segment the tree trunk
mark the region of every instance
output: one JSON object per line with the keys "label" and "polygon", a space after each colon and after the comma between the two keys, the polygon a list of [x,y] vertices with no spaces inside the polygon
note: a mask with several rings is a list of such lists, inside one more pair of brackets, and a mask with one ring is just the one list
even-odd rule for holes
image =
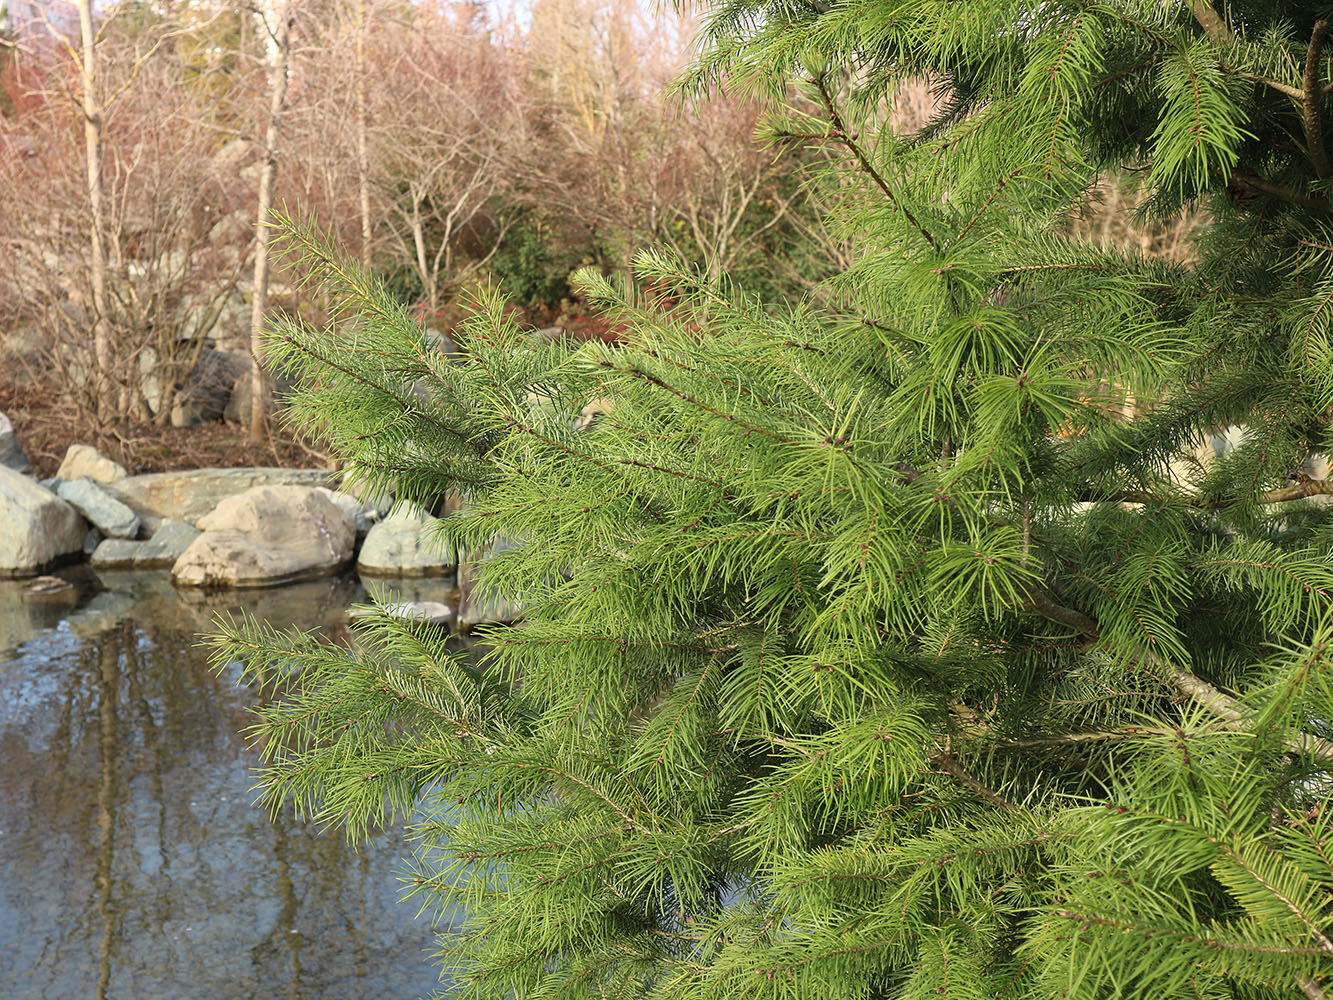
{"label": "tree trunk", "polygon": [[370,209],[368,132],[368,113],[366,39],[369,28],[369,13],[367,0],[356,0],[356,79],[355,83],[356,143],[358,186],[358,202],[361,231],[360,264],[368,271],[371,265],[372,227]]}
{"label": "tree trunk", "polygon": [[102,109],[98,101],[96,67],[96,38],[93,25],[91,0],[77,0],[82,50],[81,81],[86,163],[86,183],[90,214],[90,273],[94,364],[88,368],[87,384],[92,394],[95,421],[100,430],[112,419],[115,406],[115,389],[112,377],[112,351],[107,289],[107,261],[105,239],[106,232],[102,162],[103,130]]}
{"label": "tree trunk", "polygon": [[269,250],[271,239],[270,220],[277,167],[278,147],[289,77],[291,12],[289,0],[278,0],[263,16],[270,20],[267,44],[267,57],[270,83],[269,106],[257,200],[257,241],[255,253],[251,323],[252,394],[247,437],[250,443],[260,443],[266,439],[268,430],[266,389],[267,382],[263,364],[263,337],[265,316],[267,311],[270,268]]}

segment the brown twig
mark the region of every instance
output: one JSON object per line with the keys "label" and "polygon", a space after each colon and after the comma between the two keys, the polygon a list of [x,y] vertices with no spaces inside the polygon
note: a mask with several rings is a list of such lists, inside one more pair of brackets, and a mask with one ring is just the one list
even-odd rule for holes
{"label": "brown twig", "polygon": [[1296,980],[1299,987],[1309,1000],[1329,1000],[1328,996],[1312,977],[1304,973],[1296,975]]}
{"label": "brown twig", "polygon": [[900,200],[853,135],[846,130],[843,121],[825,81],[821,75],[812,81],[817,88],[834,131],[830,136],[850,150],[862,168],[881,190],[889,201],[924,238],[933,250],[940,252],[941,248],[935,237]]}
{"label": "brown twig", "polygon": [[1274,197],[1291,204],[1328,211],[1333,208],[1333,204],[1328,199],[1317,196],[1304,195],[1290,189],[1263,179],[1254,174],[1232,173],[1229,179],[1242,187]]}
{"label": "brown twig", "polygon": [[984,784],[972,775],[947,751],[942,750],[936,752],[929,758],[929,762],[943,772],[947,774],[963,786],[996,808],[1010,812],[1017,811],[1017,807],[994,790]]}
{"label": "brown twig", "polygon": [[1320,180],[1329,177],[1333,170],[1323,139],[1319,108],[1320,91],[1319,74],[1321,53],[1330,28],[1330,21],[1323,19],[1315,21],[1307,53],[1304,80],[1303,105],[1303,121],[1309,155]]}

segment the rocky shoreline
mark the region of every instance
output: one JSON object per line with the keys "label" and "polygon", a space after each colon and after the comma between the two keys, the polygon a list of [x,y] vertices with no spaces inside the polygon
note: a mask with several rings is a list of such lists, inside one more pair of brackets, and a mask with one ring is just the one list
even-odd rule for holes
{"label": "rocky shoreline", "polygon": [[341,487],[340,473],[325,470],[252,467],[199,469],[134,475],[86,445],[71,445],[55,477],[36,480],[7,422],[0,413],[0,578],[34,577],[72,563],[87,561],[94,571],[170,569],[172,584],[182,588],[264,588],[330,575],[354,565],[361,575],[393,578],[457,576],[463,595],[452,624],[462,631],[482,622],[517,620],[517,606],[470,600],[477,566],[489,553],[480,553],[462,565],[439,536],[440,518],[389,497],[365,498]]}

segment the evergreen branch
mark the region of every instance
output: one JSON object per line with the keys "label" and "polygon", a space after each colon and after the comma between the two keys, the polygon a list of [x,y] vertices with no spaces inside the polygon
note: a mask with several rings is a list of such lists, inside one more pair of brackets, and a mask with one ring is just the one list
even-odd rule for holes
{"label": "evergreen branch", "polygon": [[1009,182],[1020,174],[1022,168],[1016,168],[999,179],[995,189],[990,196],[975,213],[955,238],[955,243],[960,243],[972,229],[986,211],[1000,196]]}
{"label": "evergreen branch", "polygon": [[1112,502],[1151,504],[1174,503],[1200,510],[1223,510],[1250,502],[1264,505],[1289,502],[1324,495],[1333,495],[1333,480],[1306,480],[1291,486],[1273,489],[1265,492],[1249,501],[1243,498],[1201,499],[1187,496],[1167,498],[1160,494],[1139,490],[1125,490],[1108,497],[1098,497],[1089,494],[1083,498],[1090,501],[1106,500]]}
{"label": "evergreen branch", "polygon": [[1095,642],[1100,636],[1100,627],[1095,619],[1075,609],[1058,605],[1045,593],[1040,588],[1031,587],[1027,596],[1027,609],[1072,628],[1091,642]]}
{"label": "evergreen branch", "polygon": [[486,448],[475,440],[424,412],[410,400],[402,397],[384,386],[344,365],[340,364],[331,357],[322,353],[312,345],[299,342],[288,334],[274,333],[274,337],[300,353],[312,358],[328,369],[338,372],[359,385],[375,390],[380,396],[392,402],[406,414],[427,423],[471,448],[480,456],[485,454]]}
{"label": "evergreen branch", "polygon": [[795,447],[798,443],[776,432],[742,420],[732,412],[720,410],[685,392],[669,384],[656,376],[637,368],[618,366],[609,361],[600,361],[600,366],[646,381],[670,393],[678,398],[709,413],[752,432],[765,436],[784,444]]}
{"label": "evergreen branch", "polygon": [[1060,908],[1053,911],[1054,915],[1084,925],[1097,925],[1137,936],[1168,937],[1198,945],[1217,951],[1235,951],[1258,955],[1309,958],[1323,958],[1323,948],[1292,945],[1267,944],[1242,940],[1228,940],[1216,936],[1191,934],[1174,928],[1151,925],[1141,921],[1115,918],[1098,914]]}
{"label": "evergreen branch", "polygon": [[1333,210],[1333,204],[1327,198],[1301,194],[1291,189],[1266,180],[1253,173],[1233,172],[1228,175],[1230,180],[1244,188],[1271,196],[1293,205],[1327,211]]}
{"label": "evergreen branch", "polygon": [[[1333,941],[1318,926],[1304,909],[1270,877],[1260,870],[1259,866],[1246,860],[1238,850],[1218,842],[1219,849],[1246,874],[1277,900],[1294,916],[1298,919],[1308,933],[1319,943],[1319,947],[1326,953],[1333,954]],[[1271,856],[1274,852],[1261,847]]]}
{"label": "evergreen branch", "polygon": [[894,192],[884,176],[876,167],[854,136],[848,132],[827,85],[825,77],[821,75],[811,81],[817,89],[834,130],[833,137],[849,149],[853,154],[862,168],[881,190],[889,201],[925,239],[932,249],[938,253],[942,250],[935,237],[922,224],[913,213]]}
{"label": "evergreen branch", "polygon": [[[1181,693],[1219,719],[1225,728],[1239,732],[1247,731],[1253,716],[1241,707],[1240,703],[1193,673],[1154,654],[1148,654],[1148,660],[1155,668],[1165,672],[1165,679]],[[1025,608],[1071,627],[1086,637],[1085,647],[1094,644],[1101,636],[1100,626],[1095,619],[1075,609],[1058,605],[1038,589],[1031,587]],[[1333,743],[1307,733],[1302,733],[1287,742],[1288,752],[1313,756],[1320,761],[1333,761]]]}
{"label": "evergreen branch", "polygon": [[1050,736],[1008,740],[994,744],[1001,749],[1022,749],[1068,745],[1091,742],[1106,741],[1118,741],[1155,736],[1169,735],[1175,731],[1164,728],[1141,727],[1127,727],[1121,730],[1101,731],[1089,731],[1059,734]]}
{"label": "evergreen branch", "polygon": [[1333,171],[1323,137],[1319,108],[1320,88],[1320,61],[1322,50],[1330,28],[1330,21],[1320,18],[1314,25],[1307,53],[1304,80],[1303,107],[1303,121],[1308,151],[1319,179],[1327,179]]}
{"label": "evergreen branch", "polygon": [[994,807],[1007,812],[1017,811],[1017,807],[994,790],[987,786],[972,775],[948,751],[940,750],[931,755],[929,762],[953,778],[960,784]]}

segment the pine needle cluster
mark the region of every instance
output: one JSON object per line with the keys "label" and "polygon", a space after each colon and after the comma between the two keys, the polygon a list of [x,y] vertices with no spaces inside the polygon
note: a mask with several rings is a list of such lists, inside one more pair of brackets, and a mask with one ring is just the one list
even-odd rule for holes
{"label": "pine needle cluster", "polygon": [[[1312,475],[1333,414],[1333,173],[1322,134],[1333,78],[1325,14],[1302,4],[1051,0],[721,0],[709,6],[700,58],[682,91],[741,86],[773,102],[768,142],[822,146],[857,262],[831,286],[832,307],[764,303],[649,251],[639,255],[634,287],[584,272],[580,288],[629,333],[617,344],[536,341],[485,296],[444,356],[378,286],[306,225],[287,222],[288,246],[317,273],[347,319],[317,330],[290,320],[273,329],[274,363],[304,380],[293,409],[367,482],[426,503],[455,490],[465,506],[442,522],[443,542],[467,554],[503,537],[516,543],[484,564],[483,586],[525,606],[521,625],[489,630],[478,653],[450,653],[440,630],[383,616],[367,623],[352,651],[246,622],[228,623],[214,643],[271,691],[253,734],[266,759],[265,795],[357,832],[394,814],[424,813],[423,847],[409,892],[455,928],[441,939],[450,997],[692,1000],[983,997],[1322,998],[1333,967],[1333,812],[1326,806],[1333,756],[1332,482]],[[1203,207],[1211,219],[1190,268],[1061,237],[1065,215],[1106,171],[1141,170],[1156,214]],[[894,134],[883,108],[897,81],[922,76],[939,82],[940,113],[916,134]],[[1226,455],[1201,453],[1210,433],[1243,426]]]}

